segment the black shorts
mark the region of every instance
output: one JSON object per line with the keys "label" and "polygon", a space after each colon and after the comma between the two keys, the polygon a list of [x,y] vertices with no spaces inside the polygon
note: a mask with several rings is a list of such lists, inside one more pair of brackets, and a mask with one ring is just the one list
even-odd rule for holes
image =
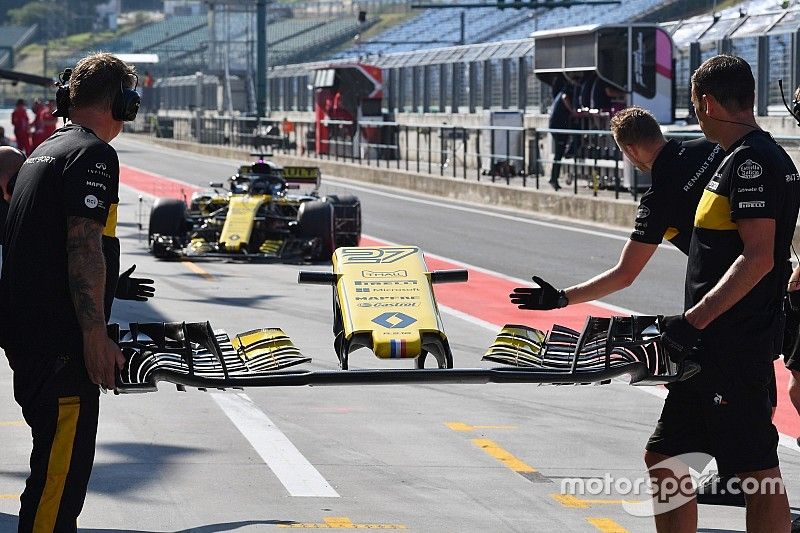
{"label": "black shorts", "polygon": [[706,453],[716,458],[720,474],[729,475],[765,470],[778,466],[778,433],[771,419],[773,405],[770,391],[774,386],[774,365],[766,360],[755,362],[744,356],[717,354],[703,354],[698,360],[702,369],[700,373],[689,380],[671,385],[659,421],[645,449],[671,457],[692,452]]}
{"label": "black shorts", "polygon": [[21,497],[18,532],[23,533],[42,530],[69,533],[77,531],[76,520],[82,509],[93,464],[99,405],[99,388],[89,380],[81,358],[63,359],[51,354],[38,353],[7,351],[8,358],[14,372],[14,396],[22,408],[23,417],[31,429],[33,444],[30,461],[31,472]]}

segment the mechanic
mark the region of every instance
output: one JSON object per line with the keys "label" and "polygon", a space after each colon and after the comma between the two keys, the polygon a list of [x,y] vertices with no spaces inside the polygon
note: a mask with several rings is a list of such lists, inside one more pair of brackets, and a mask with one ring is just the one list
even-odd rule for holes
{"label": "mechanic", "polygon": [[4,315],[0,338],[14,375],[14,395],[32,432],[31,472],[21,499],[19,531],[76,531],[76,521],[83,505],[94,458],[99,404],[99,386],[114,389],[116,372],[125,362],[120,350],[107,336],[106,296],[114,290],[106,287],[114,267],[105,265],[103,236],[114,237],[119,170],[117,154],[108,143],[121,132],[123,122],[136,114],[139,99],[131,89],[135,82],[135,70],[110,54],[95,54],[78,61],[66,90],[70,123],[45,140],[21,166],[13,192],[4,236],[5,250],[0,281],[0,301]]}
{"label": "mechanic", "polygon": [[15,108],[11,115],[11,119],[16,139],[17,147],[26,154],[30,154],[30,122],[24,98],[17,100]]}
{"label": "mechanic", "polygon": [[[790,399],[796,410],[800,413],[800,341],[800,293],[800,265],[798,265],[793,272],[787,288],[789,296],[789,309],[787,309],[787,335],[785,336],[783,353],[786,366],[790,371],[789,392]],[[800,85],[794,90],[792,112],[800,125]],[[800,517],[796,520],[798,530],[800,530]],[[800,436],[797,440],[800,446]]]}
{"label": "mechanic", "polygon": [[[688,256],[696,209],[705,187],[725,155],[720,146],[703,138],[687,141],[665,140],[656,119],[646,110],[630,106],[614,116],[610,124],[615,141],[626,156],[640,171],[651,171],[652,186],[642,197],[638,208],[634,229],[615,266],[583,283],[559,290],[537,276],[533,278],[538,288],[517,288],[509,297],[520,309],[549,310],[598,299],[628,287],[635,281],[655,252],[662,239],[666,239]],[[744,505],[745,501],[736,477],[707,476],[697,492],[697,503],[724,505]],[[773,374],[770,390],[773,411],[777,404],[777,390]],[[735,490],[723,490],[729,486]]]}
{"label": "mechanic", "polygon": [[[569,85],[565,83],[554,96],[548,126],[548,128],[555,129],[568,129],[574,125],[573,120],[577,115],[570,93]],[[561,170],[561,161],[571,140],[571,135],[564,133],[551,133],[552,140],[553,160],[549,183],[557,192],[561,187],[559,181]]]}
{"label": "mechanic", "polygon": [[[703,368],[696,376],[671,386],[658,424],[646,447],[645,461],[659,489],[688,476],[688,469],[679,456],[689,452],[705,452],[715,457],[721,474],[738,474],[744,487],[752,485],[745,495],[748,532],[785,532],[790,530],[790,513],[777,455],[778,433],[771,420],[770,383],[773,373],[773,358],[779,353],[782,336],[782,305],[790,272],[790,245],[800,203],[800,175],[786,152],[756,122],[753,111],[755,84],[749,64],[740,57],[721,55],[706,60],[691,76],[691,99],[701,128],[710,140],[718,141],[727,154],[705,189],[696,213],[686,277],[685,313],[664,319],[661,344],[673,361],[680,362],[689,356]],[[697,527],[697,502],[687,494],[677,494],[682,504],[676,508],[674,496],[656,502],[656,526],[659,531],[695,531]],[[663,461],[671,462],[671,469],[655,467]]]}

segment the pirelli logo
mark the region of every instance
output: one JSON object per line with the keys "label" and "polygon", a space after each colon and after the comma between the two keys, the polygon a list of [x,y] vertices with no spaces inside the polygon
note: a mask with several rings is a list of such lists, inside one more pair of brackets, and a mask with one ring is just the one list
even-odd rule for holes
{"label": "pirelli logo", "polygon": [[765,201],[749,201],[747,202],[740,202],[739,204],[739,208],[764,208],[765,206]]}

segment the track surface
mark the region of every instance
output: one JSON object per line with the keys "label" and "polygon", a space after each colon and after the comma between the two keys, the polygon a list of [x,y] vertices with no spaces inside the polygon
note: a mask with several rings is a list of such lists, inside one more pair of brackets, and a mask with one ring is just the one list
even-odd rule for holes
{"label": "track surface", "polygon": [[[626,514],[618,500],[643,497],[616,493],[580,497],[579,503],[556,500],[564,477],[644,477],[640,453],[663,403],[656,395],[622,384],[598,387],[466,386],[407,386],[253,389],[240,393],[179,393],[166,386],[154,395],[103,397],[97,461],[80,526],[82,531],[268,531],[283,528],[400,528],[423,532],[476,531],[653,531],[652,520]],[[437,297],[449,309],[443,315],[458,366],[475,366],[496,332],[492,324],[516,320],[514,309],[505,305],[505,287],[536,273],[558,285],[579,282],[614,263],[627,232],[569,224],[501,211],[507,218],[489,217],[470,206],[434,207],[445,202],[327,180],[326,192],[354,192],[362,199],[365,234],[387,241],[418,244],[428,253],[499,273],[486,275],[484,299],[497,287],[497,306],[486,300],[469,301],[469,291],[452,285]],[[322,287],[296,285],[297,265],[155,262],[145,251],[146,234],[138,230],[140,205],[145,226],[151,197],[123,186],[120,209],[124,267],[135,262],[138,273],[157,279],[157,297],[146,304],[120,303],[114,309],[115,320],[207,320],[232,333],[262,326],[281,326],[318,368],[334,368],[329,291]],[[6,392],[0,399],[0,437],[5,445],[0,468],[0,531],[12,531],[26,470],[29,436],[11,396],[10,371],[2,362],[0,380]],[[200,186],[229,175],[234,167],[230,161],[194,156],[121,139],[116,143],[123,165]],[[641,312],[672,313],[681,309],[684,260],[679,252],[666,247],[658,252],[639,283],[608,302]],[[702,531],[744,531],[742,509],[702,506],[700,526]],[[800,453],[780,448],[791,501],[800,504]],[[368,352],[357,352],[350,358],[353,366],[381,366]],[[531,314],[527,321],[544,328],[554,317]],[[608,313],[608,309],[585,307],[584,312]],[[559,322],[579,319],[562,315]]]}

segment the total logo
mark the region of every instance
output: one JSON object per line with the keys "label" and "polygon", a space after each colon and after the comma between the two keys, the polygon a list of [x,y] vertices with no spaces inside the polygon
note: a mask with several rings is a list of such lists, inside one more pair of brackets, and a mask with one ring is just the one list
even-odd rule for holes
{"label": "total logo", "polygon": [[408,275],[407,270],[401,269],[402,270],[390,271],[384,271],[380,272],[367,270],[362,270],[362,276],[365,278],[379,278],[402,277],[407,277]]}
{"label": "total logo", "polygon": [[88,208],[93,209],[97,207],[99,202],[96,196],[90,194],[86,196],[84,200],[85,204]]}

